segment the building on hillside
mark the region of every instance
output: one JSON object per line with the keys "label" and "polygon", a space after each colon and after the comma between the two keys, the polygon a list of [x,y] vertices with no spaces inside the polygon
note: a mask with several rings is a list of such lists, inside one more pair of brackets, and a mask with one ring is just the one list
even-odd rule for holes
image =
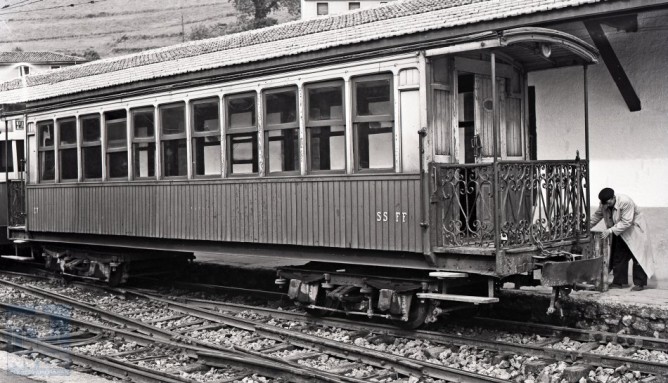
{"label": "building on hillside", "polygon": [[301,0],[301,15],[302,19],[309,19],[323,16],[334,15],[356,10],[376,7],[397,0],[388,0],[384,1],[376,0],[360,0],[356,1],[336,0],[323,1],[321,0]]}
{"label": "building on hillside", "polygon": [[41,73],[45,71],[87,62],[85,58],[51,52],[39,51],[9,51],[7,52],[0,52],[0,81],[7,81],[33,74]]}

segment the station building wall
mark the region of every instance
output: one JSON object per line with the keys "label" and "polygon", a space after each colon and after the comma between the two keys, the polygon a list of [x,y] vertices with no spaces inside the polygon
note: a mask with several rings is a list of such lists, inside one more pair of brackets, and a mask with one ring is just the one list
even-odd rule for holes
{"label": "station building wall", "polygon": [[[668,11],[640,14],[638,32],[626,32],[607,27],[603,27],[614,50],[641,101],[642,109],[631,113],[604,62],[589,68],[590,164],[591,200],[593,209],[598,206],[597,193],[604,187],[612,187],[618,193],[627,194],[645,211],[650,227],[657,265],[657,287],[668,289],[668,64],[668,27]],[[574,158],[577,150],[585,158],[583,69],[578,67],[531,73],[528,85],[536,87],[537,151],[539,160],[551,159]],[[583,25],[565,27],[564,31],[573,32],[591,43]],[[561,105],[561,108],[553,108],[554,104]]]}

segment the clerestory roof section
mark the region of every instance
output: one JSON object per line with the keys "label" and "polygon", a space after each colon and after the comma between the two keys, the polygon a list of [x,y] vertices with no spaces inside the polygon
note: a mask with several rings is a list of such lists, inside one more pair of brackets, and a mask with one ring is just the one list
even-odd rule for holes
{"label": "clerestory roof section", "polygon": [[100,60],[47,73],[26,76],[22,82],[12,81],[0,84],[0,103],[30,102],[106,88],[218,68],[222,68],[315,52],[327,49],[397,37],[409,36],[432,31],[457,28],[462,26],[519,16],[535,14],[599,3],[621,1],[613,0],[405,0],[380,7],[329,17],[286,23],[267,28],[161,48],[124,56]]}
{"label": "clerestory roof section", "polygon": [[45,51],[9,51],[7,52],[0,52],[0,64],[24,63],[41,64],[68,63],[75,64],[89,61],[87,59],[80,57]]}

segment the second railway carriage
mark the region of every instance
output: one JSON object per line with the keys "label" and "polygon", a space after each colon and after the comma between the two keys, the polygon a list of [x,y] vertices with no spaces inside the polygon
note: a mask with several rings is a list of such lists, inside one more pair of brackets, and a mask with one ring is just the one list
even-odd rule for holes
{"label": "second railway carriage", "polygon": [[496,303],[495,283],[509,278],[531,281],[534,269],[541,268],[544,285],[569,286],[594,279],[601,262],[588,251],[588,159],[577,156],[558,161],[533,161],[527,72],[574,65],[585,67],[597,62],[597,50],[571,35],[543,28],[515,27],[516,8],[528,4],[546,12],[563,8],[553,0],[508,2],[413,0],[340,16],[294,23],[89,63],[50,74],[29,76],[23,84],[4,84],[0,101],[27,103],[20,115],[27,127],[28,172],[24,203],[13,207],[22,211],[24,220],[10,228],[11,238],[26,243],[64,273],[120,283],[133,273],[155,272],[184,255],[200,251],[309,259],[313,264],[280,270],[276,283],[287,286],[288,294],[315,313],[338,312],[388,318],[413,327],[456,304]]}

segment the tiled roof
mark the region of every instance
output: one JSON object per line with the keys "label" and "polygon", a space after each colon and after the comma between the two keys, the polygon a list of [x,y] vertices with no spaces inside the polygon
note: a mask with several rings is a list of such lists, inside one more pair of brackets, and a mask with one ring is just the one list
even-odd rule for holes
{"label": "tiled roof", "polygon": [[286,23],[267,28],[161,48],[124,56],[100,60],[47,73],[26,76],[23,82],[7,82],[0,85],[0,103],[33,101],[125,84],[209,69],[226,67],[342,46],[429,31],[452,28],[482,22],[602,2],[607,0],[406,0],[388,4],[384,6],[329,17]]}
{"label": "tiled roof", "polygon": [[0,63],[36,63],[67,62],[78,63],[89,61],[84,58],[80,57],[51,52],[32,51],[28,52],[20,51],[11,51],[9,52],[0,52]]}

